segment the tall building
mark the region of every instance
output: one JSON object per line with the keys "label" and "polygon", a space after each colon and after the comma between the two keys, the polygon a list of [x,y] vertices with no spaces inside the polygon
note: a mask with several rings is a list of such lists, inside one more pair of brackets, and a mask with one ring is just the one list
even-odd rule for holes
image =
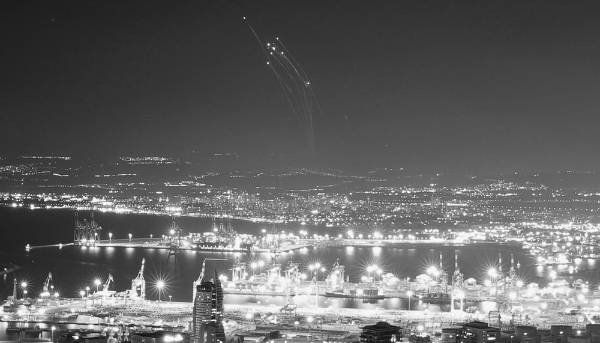
{"label": "tall building", "polygon": [[195,283],[196,289],[194,301],[193,316],[193,329],[194,343],[225,343],[225,336],[222,323],[223,305],[223,292],[221,283],[215,270],[214,280],[208,281],[203,280]]}

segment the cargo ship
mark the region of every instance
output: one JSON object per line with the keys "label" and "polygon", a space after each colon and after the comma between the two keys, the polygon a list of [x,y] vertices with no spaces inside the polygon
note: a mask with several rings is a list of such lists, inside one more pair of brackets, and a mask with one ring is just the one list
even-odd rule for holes
{"label": "cargo ship", "polygon": [[448,294],[444,293],[428,293],[430,294],[415,295],[412,297],[426,303],[435,303],[439,304],[442,303],[447,303],[447,304],[451,303],[451,298]]}
{"label": "cargo ship", "polygon": [[357,290],[353,292],[346,293],[342,292],[326,292],[325,295],[326,297],[341,298],[356,299],[377,300],[381,300],[385,298],[384,294],[379,294],[377,289],[367,289],[363,290]]}
{"label": "cargo ship", "polygon": [[186,236],[181,236],[181,229],[174,221],[169,228],[170,235],[163,237],[163,240],[157,243],[157,247],[167,247],[171,250],[213,251],[220,252],[250,252],[253,246],[254,238],[250,235],[240,234],[236,232],[230,222],[226,225],[222,222],[217,226],[213,221],[213,227],[211,231],[200,233],[190,233]]}

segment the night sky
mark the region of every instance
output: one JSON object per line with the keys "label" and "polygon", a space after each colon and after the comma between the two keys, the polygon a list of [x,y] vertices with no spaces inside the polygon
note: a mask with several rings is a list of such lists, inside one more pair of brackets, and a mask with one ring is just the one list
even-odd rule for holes
{"label": "night sky", "polygon": [[194,151],[205,152],[274,153],[311,159],[304,129],[300,127],[273,72],[267,67],[265,55],[242,16],[247,18],[264,44],[279,37],[306,72],[323,111],[313,113],[317,160],[350,161],[428,171],[493,172],[522,171],[595,170],[600,167],[599,150],[600,102],[600,2],[575,1],[316,1],[0,1],[0,114],[0,156],[24,154],[120,155],[166,155]]}

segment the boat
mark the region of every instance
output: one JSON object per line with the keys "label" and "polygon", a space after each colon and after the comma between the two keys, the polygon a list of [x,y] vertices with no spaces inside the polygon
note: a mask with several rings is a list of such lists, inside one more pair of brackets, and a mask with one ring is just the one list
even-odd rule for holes
{"label": "boat", "polygon": [[266,290],[265,291],[246,289],[236,289],[226,288],[224,289],[223,290],[223,294],[249,295],[258,296],[291,296],[295,296],[294,292],[287,293],[282,291],[278,291]]}
{"label": "boat", "polygon": [[195,243],[190,245],[190,249],[196,251],[217,251],[224,252],[222,251],[231,252],[251,252],[252,244],[241,244],[237,247],[217,243],[207,242],[203,242],[201,243]]}
{"label": "boat", "polygon": [[376,294],[360,294],[354,293],[356,294],[351,294],[336,292],[326,292],[325,295],[327,297],[339,298],[358,299],[379,300],[380,300],[384,299],[384,295]]}
{"label": "boat", "polygon": [[422,301],[422,302],[431,303],[449,303],[453,300],[448,296],[448,294],[441,293],[437,294],[433,293],[431,294],[415,295],[414,298],[415,298]]}

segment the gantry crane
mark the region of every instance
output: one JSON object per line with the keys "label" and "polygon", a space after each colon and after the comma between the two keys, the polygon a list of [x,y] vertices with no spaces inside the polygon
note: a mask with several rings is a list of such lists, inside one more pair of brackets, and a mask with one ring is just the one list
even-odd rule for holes
{"label": "gantry crane", "polygon": [[113,277],[110,273],[104,285],[103,286],[102,291],[106,293],[107,293],[110,285],[110,282],[114,282]]}
{"label": "gantry crane", "polygon": [[193,297],[192,301],[194,301],[196,297],[197,286],[201,284],[203,282],[205,275],[205,271],[206,261],[227,261],[227,259],[204,259],[201,270],[200,274],[197,280],[193,282]]}
{"label": "gantry crane", "polygon": [[145,280],[143,274],[144,272],[145,258],[143,258],[140,270],[136,278],[132,280],[131,291],[131,293],[132,297],[141,298],[141,299],[145,299],[145,291],[146,285]]}
{"label": "gantry crane", "polygon": [[96,246],[99,240],[99,231],[103,229],[94,221],[93,211],[90,212],[90,223],[85,218],[83,222],[79,221],[78,216],[78,211],[76,211],[75,214],[74,242],[74,245],[87,246]]}
{"label": "gantry crane", "polygon": [[52,274],[50,271],[45,282],[44,283],[42,291],[41,296],[44,297],[50,296],[50,292],[52,279]]}

